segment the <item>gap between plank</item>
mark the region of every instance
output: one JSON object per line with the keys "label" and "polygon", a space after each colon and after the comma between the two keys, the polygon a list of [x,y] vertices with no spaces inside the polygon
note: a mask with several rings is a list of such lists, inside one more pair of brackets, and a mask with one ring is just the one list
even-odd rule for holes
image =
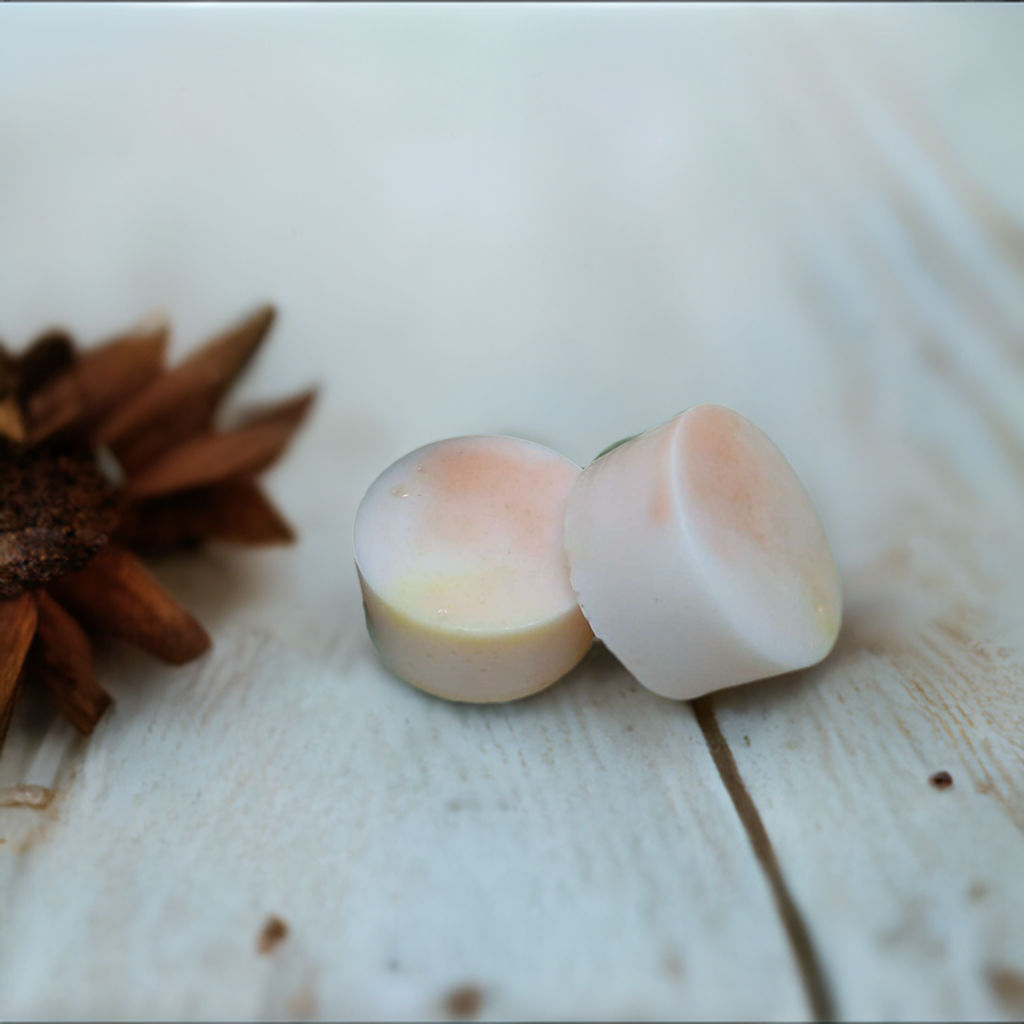
{"label": "gap between plank", "polygon": [[744,828],[757,859],[766,877],[795,957],[813,1017],[819,1021],[834,1021],[836,1017],[832,994],[805,922],[786,884],[771,841],[755,803],[744,783],[731,750],[721,730],[710,697],[703,697],[693,702],[693,710],[715,765]]}

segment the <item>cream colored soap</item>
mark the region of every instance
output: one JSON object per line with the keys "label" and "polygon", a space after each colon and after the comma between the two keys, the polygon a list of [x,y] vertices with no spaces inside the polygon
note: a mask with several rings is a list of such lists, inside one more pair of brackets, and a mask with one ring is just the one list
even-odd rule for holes
{"label": "cream colored soap", "polygon": [[810,666],[826,656],[836,641],[841,619],[841,589],[836,566],[816,510],[796,474],[779,450],[757,427],[734,411],[715,405],[700,405],[610,451],[582,472],[569,495],[565,539],[573,586],[595,633],[646,688],[669,698],[690,699],[719,689]]}
{"label": "cream colored soap", "polygon": [[370,634],[384,663],[399,677],[428,692],[456,701],[499,702],[527,696],[552,684],[578,663],[593,640],[570,583],[563,534],[567,498],[580,470],[574,463],[539,445],[510,437],[479,435],[441,441],[416,450],[393,464],[373,483],[357,510],[354,535],[355,556]]}

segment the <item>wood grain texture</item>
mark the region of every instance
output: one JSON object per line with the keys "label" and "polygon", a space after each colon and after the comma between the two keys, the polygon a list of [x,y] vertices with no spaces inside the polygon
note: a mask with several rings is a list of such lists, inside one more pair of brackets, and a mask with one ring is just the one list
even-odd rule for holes
{"label": "wood grain texture", "polygon": [[[200,662],[174,672],[118,645],[101,650],[96,670],[117,703],[87,742],[25,695],[0,764],[0,940],[0,1016],[21,1018],[622,1019],[1018,1019],[1024,1011],[1024,472],[1024,157],[1014,119],[1024,103],[1024,26],[1005,9],[536,8],[393,16],[369,9],[209,14],[200,34],[174,10],[100,14],[84,51],[71,10],[61,33],[8,4],[0,13],[0,93],[33,98],[0,108],[0,132],[20,141],[0,165],[0,300],[5,338],[30,338],[59,315],[80,338],[102,337],[155,304],[172,312],[183,352],[239,309],[272,298],[282,314],[241,399],[320,384],[318,406],[269,488],[301,539],[294,549],[211,552],[152,564],[158,579],[210,629],[216,648]],[[585,463],[608,444],[702,401],[733,406],[765,429],[797,469],[821,512],[844,579],[845,624],[835,653],[817,668],[678,705],[649,695],[600,647],[552,691],[509,707],[457,707],[414,692],[382,671],[366,636],[351,559],[351,520],[366,486],[395,457],[440,437],[486,431],[531,437]],[[91,203],[69,203],[56,167],[93,167]],[[93,135],[82,137],[65,99],[71,78],[94,114]],[[86,68],[84,52],[110,67],[132,72],[132,96]],[[126,150],[103,143],[132,126]]]}
{"label": "wood grain texture", "polygon": [[[116,708],[94,736],[57,823],[24,854],[17,888],[6,893],[3,946],[5,1012],[15,1015],[186,1016],[280,1015],[275,999],[309,996],[322,1016],[402,1016],[439,1010],[449,992],[469,983],[481,987],[489,1015],[500,1017],[710,1015],[741,964],[745,980],[731,998],[741,1016],[757,1016],[766,1001],[786,1018],[804,1014],[804,998],[764,880],[750,856],[688,705],[664,707],[601,652],[547,699],[482,709],[445,704],[384,676],[366,642],[343,680],[260,635],[227,635],[217,662],[141,689],[133,684],[143,665],[131,658],[107,667]],[[84,950],[70,958],[55,952],[65,983],[40,993],[28,949],[17,937],[39,926],[37,885],[62,909],[61,948]],[[287,923],[292,991],[275,991],[275,968],[253,954],[265,916],[275,914]],[[109,970],[130,959],[139,965],[131,986],[112,985]],[[97,929],[106,937],[103,950],[85,951]],[[750,917],[763,921],[754,942],[745,930]],[[103,850],[103,860],[82,859],[82,849]],[[153,958],[132,951],[151,946]]]}

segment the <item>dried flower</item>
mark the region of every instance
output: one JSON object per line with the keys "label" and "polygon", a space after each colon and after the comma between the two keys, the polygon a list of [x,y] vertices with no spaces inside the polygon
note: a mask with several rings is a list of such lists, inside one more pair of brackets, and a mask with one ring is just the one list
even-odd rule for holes
{"label": "dried flower", "polygon": [[2,745],[19,692],[27,680],[41,685],[55,706],[83,733],[90,733],[112,700],[96,680],[88,631],[124,640],[171,664],[182,664],[203,654],[211,645],[206,631],[154,578],[135,555],[197,547],[212,539],[252,545],[292,542],[294,532],[256,483],[256,477],[281,456],[312,406],[313,391],[242,415],[231,430],[217,431],[214,422],[220,404],[269,331],[275,312],[269,305],[211,341],[174,369],[166,369],[167,325],[153,321],[92,350],[79,351],[69,336],[56,330],[41,337],[19,358],[0,349],[0,741]]}

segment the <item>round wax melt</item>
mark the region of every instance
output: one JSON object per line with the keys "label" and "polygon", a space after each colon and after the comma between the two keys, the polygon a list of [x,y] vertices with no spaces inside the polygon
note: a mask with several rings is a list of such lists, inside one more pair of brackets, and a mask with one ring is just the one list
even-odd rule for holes
{"label": "round wax melt", "polygon": [[563,533],[567,497],[581,469],[558,454],[531,442],[508,437],[484,435],[444,440],[414,451],[389,467],[371,486],[357,512],[354,536],[356,560],[370,634],[385,664],[399,677],[426,691],[451,700],[477,702],[505,701],[529,695],[552,684],[580,661],[592,642],[592,632],[579,608],[569,580]]}
{"label": "round wax melt", "polygon": [[837,570],[820,520],[796,473],[772,442],[746,418],[718,405],[700,405],[609,451],[584,470],[573,487],[568,504],[565,537],[572,582],[594,632],[646,688],[669,698],[692,699],[711,691],[806,667],[824,658],[835,643],[841,619],[841,592]]}

